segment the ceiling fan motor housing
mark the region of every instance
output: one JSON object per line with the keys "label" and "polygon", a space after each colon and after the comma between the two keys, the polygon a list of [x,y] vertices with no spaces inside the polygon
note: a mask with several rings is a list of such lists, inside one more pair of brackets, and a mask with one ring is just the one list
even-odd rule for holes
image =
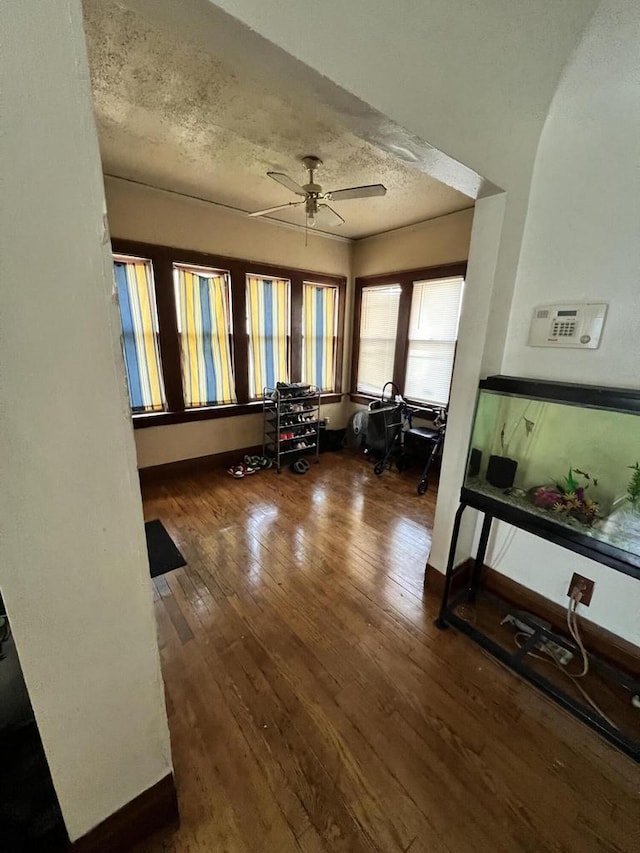
{"label": "ceiling fan motor housing", "polygon": [[315,156],[310,155],[302,158],[302,161],[306,169],[310,171],[317,171],[323,162],[321,159]]}

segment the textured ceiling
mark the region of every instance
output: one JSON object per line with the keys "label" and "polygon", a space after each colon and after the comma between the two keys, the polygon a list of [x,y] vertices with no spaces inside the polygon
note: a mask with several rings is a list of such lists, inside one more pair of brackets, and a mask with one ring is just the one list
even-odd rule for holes
{"label": "textured ceiling", "polygon": [[[307,180],[299,157],[309,153],[323,158],[324,166],[315,179],[327,189],[381,182],[388,190],[386,197],[333,204],[347,222],[339,228],[322,228],[354,239],[471,207],[472,200],[340,127],[340,117],[326,105],[274,85],[267,70],[260,79],[247,72],[239,49],[234,62],[223,61],[135,10],[135,4],[110,0],[84,0],[85,25],[100,145],[105,172],[248,211],[252,211],[298,199],[266,176],[268,170],[284,171],[301,184]],[[273,218],[302,225],[305,216],[300,210],[274,213]]]}

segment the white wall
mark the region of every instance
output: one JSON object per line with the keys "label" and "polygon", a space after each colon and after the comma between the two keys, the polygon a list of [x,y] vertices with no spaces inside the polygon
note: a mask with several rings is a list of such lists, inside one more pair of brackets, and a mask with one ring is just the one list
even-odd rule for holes
{"label": "white wall", "polygon": [[[600,6],[589,29],[563,75],[542,134],[535,167],[525,233],[502,370],[507,374],[640,388],[640,113],[640,7],[635,0],[605,0]],[[640,645],[640,584],[626,576],[519,532],[505,543],[507,533],[503,527],[487,562],[563,605],[572,571],[578,571],[597,582],[588,617]],[[609,311],[600,348],[588,351],[529,348],[527,340],[531,311],[536,304],[574,300],[609,301]],[[576,458],[575,464],[588,465],[591,461]]]}
{"label": "white wall", "polygon": [[353,277],[376,275],[404,270],[424,268],[467,260],[474,212],[473,208],[446,215],[414,225],[359,240],[355,243],[353,253]]}
{"label": "white wall", "polygon": [[[138,469],[188,459],[193,459],[214,454],[262,445],[263,437],[263,418],[261,406],[257,406],[258,413],[172,425],[144,428],[135,431]],[[346,403],[322,404],[322,417],[329,420],[328,428],[335,429],[345,426],[347,417]]]}
{"label": "white wall", "polygon": [[11,620],[15,641],[62,811],[71,838],[76,839],[171,771],[171,762],[132,432],[128,410],[108,240],[103,242],[104,201],[79,0],[58,0],[45,4],[5,3],[1,6],[2,77],[11,83],[4,87],[0,161],[3,165],[1,242],[2,274],[2,494],[0,513],[3,528],[0,585]]}
{"label": "white wall", "polygon": [[[501,300],[495,296],[496,267],[505,213],[505,194],[477,201],[472,231],[466,282],[458,334],[458,340],[450,398],[445,446],[442,463],[429,564],[442,572],[446,567],[455,513],[459,505],[460,486],[463,481],[479,376],[496,371],[494,341],[506,324],[509,300]],[[455,563],[465,560],[471,552],[476,516],[474,512],[467,510],[463,518]]]}
{"label": "white wall", "polygon": [[351,244],[346,238],[326,236],[310,230],[306,244],[304,231],[276,224],[266,219],[251,219],[243,215],[224,211],[210,203],[114,178],[105,178],[105,189],[111,236],[234,257],[245,258],[275,265],[286,263],[290,267],[324,272],[336,275],[349,275]]}
{"label": "white wall", "polygon": [[[304,233],[262,220],[256,220],[221,210],[213,205],[116,179],[106,178],[105,183],[109,221],[112,236],[175,247],[344,276],[348,279],[348,306],[351,302],[351,241],[309,233],[306,246]],[[262,444],[262,414],[258,406],[258,414],[139,429],[135,431],[138,465],[142,468]],[[342,404],[329,404],[322,408],[323,416],[330,418],[331,429],[343,426],[346,415]],[[343,366],[343,388],[347,385],[349,360],[345,355]],[[351,316],[347,309],[345,327],[350,330]]]}
{"label": "white wall", "polygon": [[294,4],[288,0],[216,0],[215,4],[404,128],[509,191],[522,177],[523,164],[533,160],[539,133],[564,63],[596,5],[598,0],[485,0],[471,4],[466,0],[393,0],[372,3],[368,0],[298,0]]}

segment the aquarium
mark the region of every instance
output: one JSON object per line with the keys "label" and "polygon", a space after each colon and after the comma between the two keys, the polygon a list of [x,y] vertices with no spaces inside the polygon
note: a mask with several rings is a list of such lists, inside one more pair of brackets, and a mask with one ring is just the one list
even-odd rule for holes
{"label": "aquarium", "polygon": [[602,561],[640,578],[640,391],[496,376],[480,382],[462,498],[467,503]]}

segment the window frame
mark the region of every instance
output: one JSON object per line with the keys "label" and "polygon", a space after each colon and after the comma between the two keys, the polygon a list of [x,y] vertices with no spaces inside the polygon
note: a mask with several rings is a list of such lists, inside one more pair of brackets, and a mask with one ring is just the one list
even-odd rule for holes
{"label": "window frame", "polygon": [[[149,258],[114,252],[112,256],[113,263],[132,264],[141,263],[149,266],[151,280],[153,299],[151,307],[154,340],[156,353],[158,358],[160,393],[163,408],[152,411],[135,411],[131,403],[131,396],[130,377],[127,365],[127,359],[124,351],[126,334],[122,324],[122,316],[119,310],[121,326],[123,353],[125,364],[126,380],[132,415],[154,415],[167,413],[168,409],[160,348],[159,331],[159,320],[153,264]],[[116,291],[118,290],[116,282]]]}
{"label": "window frame", "polygon": [[[249,279],[259,280],[275,280],[284,281],[288,286],[289,318],[286,347],[286,358],[290,376],[293,376],[293,364],[292,360],[293,354],[293,283],[291,279],[283,276],[275,276],[253,271],[249,273],[245,276],[245,305],[247,299]],[[263,398],[262,392],[257,396],[251,396],[249,393],[251,370],[251,337],[249,333],[249,312],[247,309],[244,320],[246,330],[247,348],[248,370],[247,378],[248,386],[247,394],[250,403],[262,402]],[[300,380],[289,379],[291,382]]]}
{"label": "window frame", "polygon": [[[282,267],[253,260],[235,258],[112,237],[112,254],[142,257],[152,262],[159,331],[159,345],[167,408],[164,412],[131,414],[135,429],[212,419],[262,412],[262,401],[250,401],[248,394],[249,363],[245,285],[247,273],[267,276],[291,280],[291,381],[301,381],[302,359],[302,316],[303,282],[337,285],[338,289],[338,333],[336,351],[336,387],[333,393],[322,394],[322,403],[340,402],[342,398],[342,375],[347,277],[294,268]],[[196,409],[185,409],[184,405],[180,351],[174,290],[173,267],[176,263],[229,271],[231,286],[231,300],[233,356],[237,403],[215,405]]]}
{"label": "window frame", "polygon": [[302,299],[301,304],[302,308],[301,331],[301,352],[300,377],[302,372],[304,341],[303,329],[305,324],[304,307],[304,285],[323,287],[329,289],[337,289],[337,296],[338,302],[335,328],[331,336],[334,343],[334,364],[332,390],[321,391],[322,397],[340,392],[342,377],[342,337],[341,332],[344,320],[344,300],[345,294],[335,282],[330,280],[320,281],[312,281],[307,278],[303,278],[302,287]]}
{"label": "window frame", "polygon": [[[225,269],[217,269],[174,260],[172,265],[174,286],[174,297],[176,312],[176,321],[179,347],[181,354],[181,371],[183,367],[182,360],[183,356],[182,349],[182,333],[179,328],[178,317],[179,312],[178,299],[178,277],[180,269],[193,273],[217,274],[223,277],[225,282],[227,309],[230,323],[227,333],[231,359],[230,367],[232,381],[235,391],[235,372],[233,339],[234,333],[232,303],[232,293],[230,272]],[[185,398],[184,391],[184,382],[182,382],[182,397],[185,411],[191,411],[211,408],[223,405],[234,405],[234,403],[214,403],[197,406],[189,406],[184,403]],[[181,373],[183,381],[185,375]]]}
{"label": "window frame", "polygon": [[[352,354],[350,392],[350,401],[367,404],[378,397],[357,391],[358,364],[360,348],[360,329],[362,298],[362,292],[365,287],[388,285],[399,285],[401,290],[396,337],[393,374],[390,378],[404,394],[408,349],[408,340],[413,287],[413,283],[455,277],[466,278],[467,266],[466,260],[449,264],[393,272],[372,276],[356,277],[352,330]],[[426,411],[437,408],[437,405],[406,399],[411,404]]]}

